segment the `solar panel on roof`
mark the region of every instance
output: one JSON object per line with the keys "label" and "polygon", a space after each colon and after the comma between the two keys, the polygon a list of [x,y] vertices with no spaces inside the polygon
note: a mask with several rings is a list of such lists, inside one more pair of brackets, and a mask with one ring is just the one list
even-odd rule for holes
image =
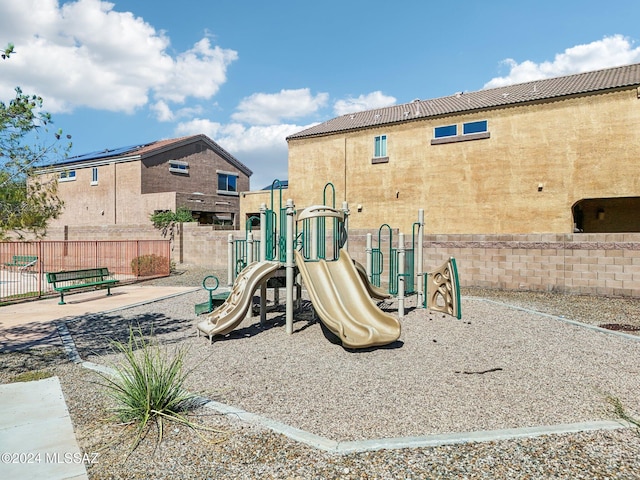
{"label": "solar panel on roof", "polygon": [[64,161],[58,162],[60,164],[93,160],[110,157],[117,156],[136,150],[140,148],[145,145],[133,145],[131,146],[121,147],[113,149],[107,149],[99,151],[83,154],[65,159]]}

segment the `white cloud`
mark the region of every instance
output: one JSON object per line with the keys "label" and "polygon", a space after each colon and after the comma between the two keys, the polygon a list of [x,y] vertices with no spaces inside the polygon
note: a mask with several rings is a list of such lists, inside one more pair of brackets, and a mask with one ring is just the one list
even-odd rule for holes
{"label": "white cloud", "polygon": [[172,122],[182,118],[189,118],[201,114],[203,109],[199,106],[181,108],[174,111],[165,101],[159,99],[159,101],[149,106],[149,108],[154,115],[157,121],[162,122]]}
{"label": "white cloud", "polygon": [[[71,111],[76,107],[83,106],[104,110],[130,113],[147,104],[151,96],[166,102],[183,102],[188,97],[210,99],[226,80],[226,70],[230,63],[237,59],[236,51],[211,46],[208,38],[201,39],[189,50],[173,57],[167,52],[170,42],[166,35],[132,13],[115,11],[113,3],[97,0],[80,0],[59,6],[57,0],[3,0],[0,6],[0,29],[15,45],[16,53],[8,62],[3,62],[0,80],[0,98],[7,99],[12,97],[14,85],[21,85],[25,91],[42,95],[46,102],[45,108],[50,112]],[[154,108],[158,114],[159,103]]]}
{"label": "white cloud", "polygon": [[238,58],[237,52],[223,49],[218,46],[211,47],[209,39],[203,38],[191,49],[179,55],[173,63],[173,67],[162,83],[155,89],[157,97],[177,102],[183,102],[187,96],[206,99],[210,98],[218,92],[220,86],[226,82],[226,71],[229,64]]}
{"label": "white cloud", "polygon": [[211,138],[227,150],[231,152],[241,152],[262,151],[269,148],[287,150],[286,137],[308,127],[290,124],[278,124],[270,125],[248,126],[238,123],[223,124],[206,119],[199,118],[179,124],[175,131],[179,136],[203,133]]}
{"label": "white cloud", "polygon": [[546,61],[538,64],[528,60],[518,63],[512,59],[507,59],[502,62],[510,68],[507,76],[494,78],[485,84],[483,88],[491,88],[540,79],[567,75],[639,62],[640,58],[640,47],[634,47],[633,42],[621,35],[612,35],[588,44],[578,45],[567,49],[562,53],[556,55],[553,61]]}
{"label": "white cloud", "polygon": [[365,95],[360,95],[359,97],[355,98],[350,97],[345,100],[339,100],[334,103],[334,113],[338,116],[356,112],[385,107],[393,105],[396,103],[396,98],[391,96],[386,96],[380,91],[376,91]]}
{"label": "white cloud", "polygon": [[155,113],[156,119],[161,122],[169,122],[174,120],[175,116],[168,104],[164,101],[161,100],[150,106],[151,111]]}
{"label": "white cloud", "polygon": [[313,97],[308,87],[303,89],[287,90],[283,89],[278,93],[273,94],[261,93],[256,93],[241,100],[236,112],[232,116],[232,120],[257,125],[270,125],[278,123],[284,119],[292,119],[301,118],[314,113],[327,104],[328,98],[328,93],[320,93]]}

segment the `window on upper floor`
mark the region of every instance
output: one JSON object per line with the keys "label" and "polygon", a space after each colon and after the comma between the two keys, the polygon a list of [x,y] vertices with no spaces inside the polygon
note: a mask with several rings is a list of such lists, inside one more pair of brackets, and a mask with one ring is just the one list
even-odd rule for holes
{"label": "window on upper floor", "polygon": [[488,132],[487,120],[481,120],[483,121],[468,122],[463,124],[463,133],[464,135],[484,132]]}
{"label": "window on upper floor", "polygon": [[388,163],[389,159],[387,152],[387,136],[385,135],[374,136],[374,154],[371,163],[373,164],[384,163]]}
{"label": "window on upper floor", "polygon": [[59,182],[75,181],[76,179],[76,174],[75,170],[64,170],[66,171],[61,171],[59,175]]}
{"label": "window on upper floor", "polygon": [[228,172],[217,172],[218,180],[217,193],[221,194],[238,195],[237,186],[238,175],[234,173]]}
{"label": "window on upper floor", "polygon": [[374,158],[387,157],[387,135],[379,135],[374,138]]}
{"label": "window on upper floor", "polygon": [[434,132],[434,138],[440,138],[449,137],[457,135],[457,125],[449,125],[443,126],[435,127]]}
{"label": "window on upper floor", "polygon": [[92,178],[90,186],[91,185],[98,185],[98,167],[92,167]]}
{"label": "window on upper floor", "polygon": [[187,175],[189,174],[189,166],[188,162],[177,160],[169,160],[169,171],[172,173]]}
{"label": "window on upper floor", "polygon": [[468,141],[475,140],[486,139],[490,138],[490,134],[488,130],[488,120],[479,120],[481,121],[464,122],[461,129],[462,133],[460,135],[460,125],[456,124],[446,125],[435,127],[433,137],[431,140],[431,145],[435,145]]}

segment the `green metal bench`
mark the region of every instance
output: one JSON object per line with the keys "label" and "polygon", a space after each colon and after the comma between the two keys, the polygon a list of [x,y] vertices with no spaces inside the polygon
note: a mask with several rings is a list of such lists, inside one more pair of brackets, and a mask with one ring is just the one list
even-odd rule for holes
{"label": "green metal bench", "polygon": [[5,266],[10,268],[14,267],[21,271],[25,271],[36,264],[38,260],[38,256],[28,255],[13,255],[11,262],[4,263]]}
{"label": "green metal bench", "polygon": [[64,299],[64,294],[69,291],[75,289],[106,286],[107,290],[107,296],[111,295],[110,288],[120,281],[112,278],[107,268],[92,268],[90,269],[85,269],[69,271],[50,272],[46,273],[48,283],[52,284],[55,291],[60,292],[60,305],[65,304]]}

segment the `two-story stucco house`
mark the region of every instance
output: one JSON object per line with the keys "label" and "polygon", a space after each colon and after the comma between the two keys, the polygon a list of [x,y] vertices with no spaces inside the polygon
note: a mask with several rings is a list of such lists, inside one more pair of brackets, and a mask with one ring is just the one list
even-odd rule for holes
{"label": "two-story stucco house", "polygon": [[51,222],[50,227],[68,226],[145,224],[149,222],[149,216],[155,212],[186,208],[199,223],[238,226],[239,192],[249,190],[250,169],[204,134],[90,153],[70,158],[39,170],[40,174],[57,176],[59,197],[65,202],[64,211],[58,219]]}
{"label": "two-story stucco house", "polygon": [[[493,234],[599,232],[640,232],[640,63],[613,68],[454,95],[339,116],[288,137],[289,187],[287,194],[299,207],[319,203],[325,183],[333,182],[338,202],[347,201],[351,208],[350,227],[355,228],[374,228],[387,222],[409,233],[420,207],[426,210],[426,232],[448,234]],[[243,212],[256,211],[256,205],[243,206]],[[246,197],[248,201],[258,202],[258,197]]]}

